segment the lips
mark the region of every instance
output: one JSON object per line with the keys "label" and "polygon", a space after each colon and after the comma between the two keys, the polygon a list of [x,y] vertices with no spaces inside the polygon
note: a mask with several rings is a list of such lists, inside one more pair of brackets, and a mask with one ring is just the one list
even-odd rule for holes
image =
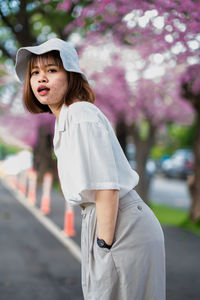
{"label": "lips", "polygon": [[47,94],[48,93],[50,89],[47,87],[43,85],[42,85],[40,86],[39,86],[37,90],[40,96],[41,95],[42,96]]}

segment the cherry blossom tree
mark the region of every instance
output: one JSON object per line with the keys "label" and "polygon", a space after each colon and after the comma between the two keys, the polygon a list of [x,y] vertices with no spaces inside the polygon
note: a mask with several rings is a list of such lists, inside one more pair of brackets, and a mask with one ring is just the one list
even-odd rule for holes
{"label": "cherry blossom tree", "polygon": [[[82,6],[80,2],[79,12],[74,20],[70,25],[70,30],[74,26],[84,27],[89,33],[94,35],[98,32],[106,32],[111,31],[117,40],[140,48],[144,43],[148,46],[143,48],[143,53],[146,57],[151,53],[160,53],[169,50],[172,55],[181,59],[187,58],[189,56],[198,56],[200,49],[200,37],[199,33],[200,19],[200,1],[188,0],[179,1],[173,0],[168,1],[164,0],[145,1],[135,0],[137,1],[120,0],[116,1],[110,0],[104,0],[100,1],[91,1],[87,6]],[[76,1],[71,1],[65,0],[59,9],[67,9]],[[149,45],[147,45],[147,40]]]}
{"label": "cherry blossom tree", "polygon": [[[129,45],[140,52],[144,59],[148,59],[153,53],[158,54],[162,54],[165,60],[174,63],[174,67],[178,63],[190,64],[199,63],[200,43],[200,36],[199,32],[200,24],[200,1],[188,0],[178,1],[174,0],[168,1],[164,0],[144,1],[137,0],[135,1],[119,0],[117,1],[107,0],[101,1],[93,1],[88,5],[84,7],[80,5],[79,14],[72,24],[70,24],[71,28],[75,26],[85,27],[90,35],[95,37],[98,32],[103,33],[112,31],[113,36],[116,40]],[[200,201],[200,191],[197,187],[199,184],[199,168],[200,154],[196,145],[195,152],[195,175],[193,187],[191,189],[192,193],[193,207],[200,207],[200,204],[194,204]],[[189,99],[197,113],[197,117],[199,118],[197,106],[197,96],[194,92],[198,85],[197,81],[192,78],[193,86],[191,90],[191,83],[189,76],[185,76],[183,87],[185,97]],[[62,10],[67,2],[69,6],[69,1],[64,1],[61,8]],[[194,219],[200,218],[198,211]],[[145,96],[145,91],[141,85],[140,92],[143,91]],[[197,139],[200,134],[200,128],[198,128]],[[191,215],[195,215],[194,211]]]}
{"label": "cherry blossom tree", "polygon": [[[149,130],[148,136],[153,137],[158,127],[167,122],[171,122],[185,115],[185,121],[189,105],[185,104],[177,92],[178,80],[180,73],[176,73],[178,64],[182,64],[185,68],[188,64],[199,63],[200,40],[199,29],[199,21],[200,1],[188,0],[179,1],[175,0],[134,1],[122,0],[101,0],[91,1],[87,0],[41,1],[0,1],[0,24],[2,28],[0,39],[0,49],[4,56],[13,58],[17,47],[41,42],[53,36],[57,36],[66,39],[74,37],[90,37],[90,41],[94,40],[99,32],[102,36],[110,32],[115,41],[116,47],[120,49],[121,45],[127,45],[133,50],[138,52],[143,59],[138,80],[133,84],[135,88],[130,88],[125,79],[128,73],[121,68],[110,68],[102,76],[93,74],[94,85],[98,100],[101,99],[102,107],[114,122],[124,119],[131,126],[136,141],[138,135],[141,140],[140,125],[144,120],[148,125]],[[163,59],[163,63],[168,63],[170,67],[167,74],[159,81],[147,79],[143,75],[152,58],[155,62]],[[108,96],[103,101],[103,96],[99,88],[101,83],[105,88],[104,93],[110,94],[112,90],[116,90],[115,100]],[[105,81],[105,77],[110,77],[112,89]],[[106,106],[111,101],[112,110]],[[82,38],[82,45],[87,41]],[[149,148],[143,143],[143,148]],[[121,95],[120,99],[117,94]]]}
{"label": "cherry blossom tree", "polygon": [[[127,83],[125,68],[119,65],[118,57],[114,56],[113,63],[100,72],[94,72],[91,76],[93,83],[96,96],[96,105],[100,107],[111,121],[116,128],[119,122],[121,124],[125,123],[129,129],[129,133],[133,138],[136,148],[136,168],[141,178],[137,190],[146,202],[148,199],[149,177],[146,171],[146,164],[151,149],[155,142],[156,136],[159,130],[164,127],[168,123],[174,122],[188,125],[192,123],[193,119],[193,110],[190,104],[180,97],[178,87],[179,85],[179,74],[176,69],[170,70],[170,75],[162,77],[156,80],[148,79],[141,77],[139,78],[135,87],[133,88]],[[145,135],[141,130],[144,123],[146,127]]]}
{"label": "cherry blossom tree", "polygon": [[[10,70],[15,60],[15,55],[18,48],[23,46],[34,45],[52,37],[58,36],[64,39],[68,37],[67,33],[63,29],[76,17],[71,14],[74,7],[68,13],[64,13],[56,8],[60,1],[53,1],[44,3],[43,1],[31,1],[33,0],[23,1],[7,0],[5,1],[0,1],[0,59],[4,66],[0,70],[0,125],[0,135],[2,139],[8,143],[14,144],[23,147],[30,147],[34,148],[35,166],[38,172],[43,173],[51,168],[54,163],[52,160],[53,150],[52,145],[49,141],[49,135],[53,133],[52,125],[54,121],[49,114],[41,116],[35,116],[27,113],[22,105],[22,97],[23,91],[19,84],[14,76],[13,67],[11,72],[8,72],[5,67],[6,65]],[[38,175],[42,178],[42,174]],[[40,145],[41,149],[37,146]]]}
{"label": "cherry blossom tree", "polygon": [[196,113],[196,119],[197,125],[196,138],[194,146],[195,160],[195,166],[194,177],[189,181],[189,185],[192,198],[192,203],[191,210],[190,214],[193,221],[196,221],[200,219],[200,184],[199,186],[200,178],[200,167],[199,169],[200,163],[200,64],[196,64],[189,67],[183,75],[180,80],[181,84],[181,92],[184,97],[191,103]]}

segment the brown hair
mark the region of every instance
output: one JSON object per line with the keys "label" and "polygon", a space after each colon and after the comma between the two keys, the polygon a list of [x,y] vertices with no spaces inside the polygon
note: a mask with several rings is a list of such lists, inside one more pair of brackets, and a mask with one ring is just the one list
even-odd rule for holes
{"label": "brown hair", "polygon": [[[52,51],[39,55],[31,54],[28,64],[24,88],[24,104],[28,111],[35,114],[40,113],[47,112],[52,113],[48,105],[44,105],[39,102],[33,93],[30,83],[31,71],[36,62],[36,61],[42,64],[42,65],[46,63],[49,59],[53,59],[54,63],[59,67],[64,68],[60,56],[59,51]],[[68,84],[67,92],[64,101],[59,104],[58,108],[62,106],[64,102],[67,106],[73,103],[74,100],[77,99],[81,101],[85,101],[89,102],[94,103],[95,99],[95,96],[93,91],[86,80],[82,76],[80,73],[71,72],[65,71],[67,72]]]}

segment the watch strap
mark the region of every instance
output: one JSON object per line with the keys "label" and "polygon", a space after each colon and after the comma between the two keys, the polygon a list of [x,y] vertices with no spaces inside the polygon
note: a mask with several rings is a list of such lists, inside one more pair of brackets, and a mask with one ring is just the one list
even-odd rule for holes
{"label": "watch strap", "polygon": [[97,243],[100,248],[104,248],[111,249],[112,245],[108,245],[103,239],[99,239],[97,236]]}

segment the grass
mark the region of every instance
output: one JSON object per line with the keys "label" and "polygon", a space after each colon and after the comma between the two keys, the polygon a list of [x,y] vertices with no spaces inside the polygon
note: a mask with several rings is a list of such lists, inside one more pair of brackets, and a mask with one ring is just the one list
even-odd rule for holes
{"label": "grass", "polygon": [[173,226],[181,227],[190,231],[199,236],[200,236],[200,221],[194,223],[190,220],[188,212],[184,210],[163,205],[152,203],[151,202],[150,206],[153,211],[162,225]]}

